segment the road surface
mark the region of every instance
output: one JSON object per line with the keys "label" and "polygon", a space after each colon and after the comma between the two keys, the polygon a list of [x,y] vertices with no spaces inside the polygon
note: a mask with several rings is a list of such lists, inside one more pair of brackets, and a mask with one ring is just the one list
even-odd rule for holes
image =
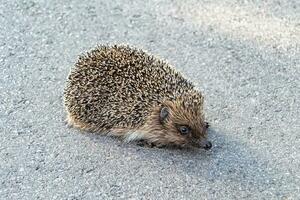
{"label": "road surface", "polygon": [[[229,0],[183,1],[179,0],[127,1],[108,0],[104,1],[88,0],[44,1],[2,0],[0,4],[0,187],[0,199],[203,199],[300,199],[300,22],[300,1],[249,1]],[[83,134],[77,130],[67,128],[64,123],[65,113],[62,102],[62,95],[66,77],[80,54],[102,43],[127,43],[144,49],[167,60],[196,84],[205,95],[205,107],[207,118],[211,125],[209,136],[214,145],[211,151],[192,149],[169,149],[145,148],[132,144],[125,144],[116,139],[88,134]]]}

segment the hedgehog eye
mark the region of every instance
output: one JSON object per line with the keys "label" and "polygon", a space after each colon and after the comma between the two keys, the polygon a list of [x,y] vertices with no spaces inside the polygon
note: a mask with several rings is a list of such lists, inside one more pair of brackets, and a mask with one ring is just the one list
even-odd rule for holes
{"label": "hedgehog eye", "polygon": [[183,135],[185,135],[189,133],[190,133],[190,128],[186,126],[180,126],[179,128],[179,132]]}

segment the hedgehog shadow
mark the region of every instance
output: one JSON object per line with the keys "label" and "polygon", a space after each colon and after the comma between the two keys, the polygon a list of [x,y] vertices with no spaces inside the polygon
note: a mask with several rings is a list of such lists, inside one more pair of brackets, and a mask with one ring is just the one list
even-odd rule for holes
{"label": "hedgehog shadow", "polygon": [[[230,135],[219,132],[210,127],[209,132],[209,138],[213,144],[213,148],[208,151],[197,148],[186,148],[182,149],[174,148],[150,148],[136,147],[140,149],[137,154],[142,159],[153,159],[160,163],[166,167],[176,167],[182,173],[184,173],[193,177],[198,177],[201,179],[206,179],[211,182],[217,181],[218,180],[223,182],[227,180],[234,182],[243,183],[247,182],[257,186],[264,187],[268,185],[274,180],[268,170],[267,166],[265,166],[265,160],[258,155],[245,144],[238,141]],[[127,148],[125,143],[124,147]],[[241,187],[247,187],[242,185]]]}
{"label": "hedgehog shadow", "polygon": [[[165,147],[163,148],[139,146],[136,142],[124,143],[121,139],[110,137],[103,140],[106,136],[99,134],[86,134],[86,136],[96,143],[111,143],[108,145],[116,145],[116,148],[120,148],[121,153],[125,153],[127,151],[135,154],[136,158],[143,162],[148,162],[149,160],[155,160],[155,163],[160,163],[162,168],[175,167],[181,172],[193,177],[197,177],[200,179],[205,179],[211,182],[219,181],[223,182],[227,180],[240,183],[250,183],[254,185],[260,185],[260,187],[266,187],[273,180],[272,175],[268,173],[268,169],[264,165],[265,161],[245,144],[238,141],[229,134],[218,132],[212,128],[210,128],[208,133],[210,141],[212,141],[213,145],[212,149],[208,151],[197,148],[185,148],[181,149],[173,147]],[[247,187],[242,185],[241,187]]]}

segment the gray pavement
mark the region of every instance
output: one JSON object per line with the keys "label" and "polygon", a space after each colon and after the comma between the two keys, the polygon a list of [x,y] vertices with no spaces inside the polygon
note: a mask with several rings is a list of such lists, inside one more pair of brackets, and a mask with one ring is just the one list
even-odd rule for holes
{"label": "gray pavement", "polygon": [[[186,1],[176,0],[134,1],[57,0],[49,1],[6,1],[0,0],[0,188],[0,199],[270,199],[300,199],[300,20],[300,2],[296,0],[276,1],[252,1],[226,0]],[[132,144],[124,144],[116,139],[81,133],[77,130],[67,128],[64,123],[65,114],[62,103],[62,94],[66,76],[79,55],[101,43],[128,43],[145,49],[166,59],[194,82],[205,95],[207,117],[211,124],[210,137],[214,145],[212,151],[145,148]]]}

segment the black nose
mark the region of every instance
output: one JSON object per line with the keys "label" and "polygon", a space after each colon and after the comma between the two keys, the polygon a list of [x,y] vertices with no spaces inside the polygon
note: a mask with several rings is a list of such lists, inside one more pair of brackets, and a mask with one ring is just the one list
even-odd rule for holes
{"label": "black nose", "polygon": [[207,141],[204,146],[204,149],[207,150],[211,149],[212,145],[213,144],[209,141]]}

